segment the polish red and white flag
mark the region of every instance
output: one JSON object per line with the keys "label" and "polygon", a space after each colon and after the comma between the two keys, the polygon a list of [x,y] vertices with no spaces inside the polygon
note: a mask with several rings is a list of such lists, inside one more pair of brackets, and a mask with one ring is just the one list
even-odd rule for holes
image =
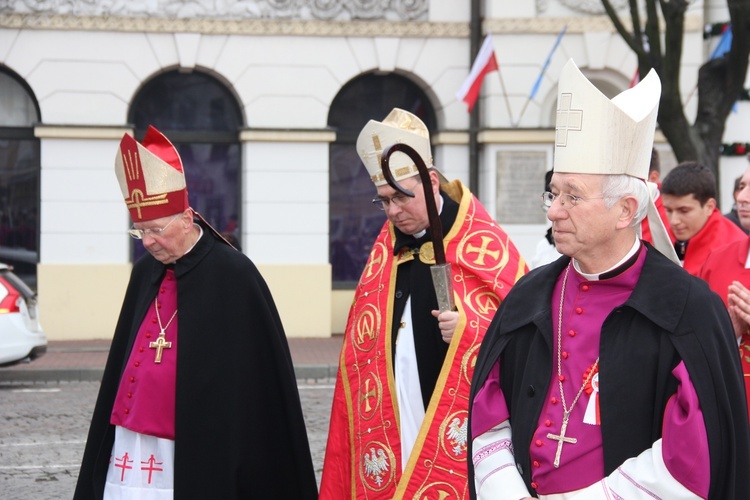
{"label": "polish red and white flag", "polygon": [[481,47],[473,64],[469,75],[455,96],[468,105],[468,112],[471,112],[478,98],[482,83],[486,74],[498,70],[491,34],[488,34],[485,39]]}

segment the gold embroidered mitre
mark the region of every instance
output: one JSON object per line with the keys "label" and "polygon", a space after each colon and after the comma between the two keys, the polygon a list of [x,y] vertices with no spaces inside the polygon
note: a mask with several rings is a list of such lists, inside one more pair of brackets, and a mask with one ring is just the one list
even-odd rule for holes
{"label": "gold embroidered mitre", "polygon": [[181,160],[176,149],[169,140],[154,127],[150,125],[141,144],[128,134],[123,135],[115,161],[115,172],[125,201],[134,222],[157,219],[182,212],[189,207],[185,176]]}
{"label": "gold embroidered mitre", "polygon": [[[399,108],[394,108],[382,122],[370,120],[359,134],[356,146],[359,155],[375,185],[379,186],[387,184],[382,172],[380,161],[383,149],[397,143],[403,143],[413,148],[420,156],[428,168],[432,166],[432,157],[428,130],[424,122],[415,115]],[[389,163],[394,180],[398,181],[418,174],[416,165],[407,155],[397,152],[391,156]]]}

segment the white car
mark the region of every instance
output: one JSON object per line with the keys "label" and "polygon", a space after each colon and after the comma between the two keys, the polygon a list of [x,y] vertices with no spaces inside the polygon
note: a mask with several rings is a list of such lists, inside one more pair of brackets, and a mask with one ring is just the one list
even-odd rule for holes
{"label": "white car", "polygon": [[47,340],[40,323],[38,315],[37,294],[12,272],[12,268],[4,264],[0,264],[0,366],[12,365],[25,360],[32,360],[46,353],[47,347]]}

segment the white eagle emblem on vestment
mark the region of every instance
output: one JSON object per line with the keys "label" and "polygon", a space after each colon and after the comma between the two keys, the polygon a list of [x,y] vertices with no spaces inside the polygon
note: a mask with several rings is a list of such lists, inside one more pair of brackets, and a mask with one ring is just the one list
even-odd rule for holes
{"label": "white eagle emblem on vestment", "polygon": [[453,447],[452,451],[455,455],[459,455],[464,452],[467,448],[468,424],[468,418],[464,418],[463,423],[459,417],[454,417],[448,427],[445,435]]}
{"label": "white eagle emblem on vestment", "polygon": [[364,453],[365,475],[373,477],[375,482],[380,486],[383,481],[383,475],[388,471],[389,465],[384,449],[378,449],[377,453],[375,448],[371,446],[370,453]]}

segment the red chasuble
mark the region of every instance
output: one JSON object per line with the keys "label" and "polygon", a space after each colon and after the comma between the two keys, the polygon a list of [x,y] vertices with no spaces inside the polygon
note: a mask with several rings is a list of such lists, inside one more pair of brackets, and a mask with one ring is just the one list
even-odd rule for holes
{"label": "red chasuble", "polygon": [[391,342],[394,287],[399,256],[393,256],[395,234],[387,221],[375,242],[355,293],[346,328],[335,392],[320,495],[320,499],[445,498],[468,498],[467,455],[467,425],[470,384],[480,344],[497,308],[512,286],[527,270],[527,266],[508,237],[459,180],[440,187],[460,204],[456,221],[444,238],[446,258],[452,265],[454,292],[460,318],[412,453],[406,467],[402,467],[398,407],[393,368]]}

